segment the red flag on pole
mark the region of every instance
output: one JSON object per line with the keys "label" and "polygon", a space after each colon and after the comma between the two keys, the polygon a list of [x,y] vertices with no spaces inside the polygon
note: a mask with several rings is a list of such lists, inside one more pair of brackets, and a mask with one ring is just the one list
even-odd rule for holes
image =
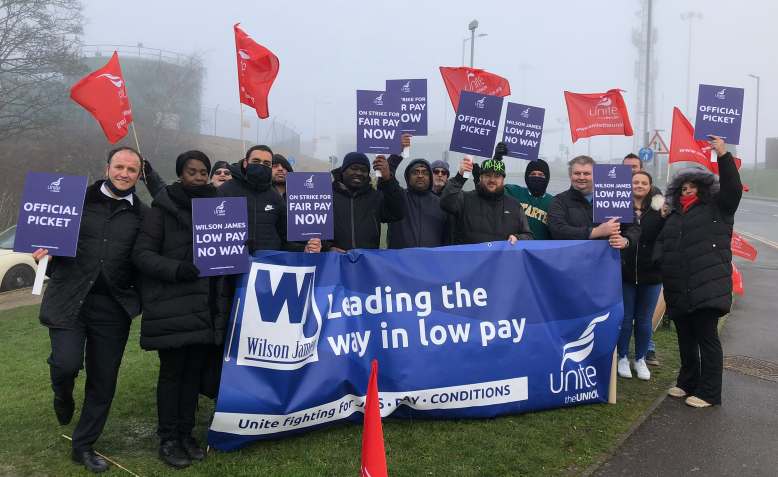
{"label": "red flag on pole", "polygon": [[611,89],[604,93],[581,94],[563,91],[568,112],[572,141],[576,143],[577,139],[601,135],[616,135],[633,136],[633,130],[630,122],[626,105],[619,89]]}
{"label": "red flag on pole", "polygon": [[744,258],[751,261],[755,261],[757,256],[757,250],[747,241],[739,234],[733,231],[732,235],[731,244],[732,253],[737,256]]}
{"label": "red flag on pole", "polygon": [[122,73],[117,52],[115,51],[106,65],[83,78],[71,87],[70,96],[74,101],[90,112],[100,125],[108,141],[112,144],[117,142],[127,135],[129,126],[133,122],[131,107],[126,91],[126,86]]}
{"label": "red flag on pole", "polygon": [[511,94],[510,86],[508,80],[500,76],[481,69],[477,69],[466,67],[441,67],[439,68],[453,107],[455,111],[459,104],[460,91],[468,91],[478,93],[503,97]]}
{"label": "red flag on pole", "polygon": [[[711,153],[712,149],[708,141],[694,139],[694,127],[677,107],[673,107],[673,115],[671,141],[669,153],[669,163],[682,162],[686,161],[698,163],[717,175],[719,174],[718,163],[714,160]],[[738,158],[734,158],[737,169],[741,167],[742,161]]]}
{"label": "red flag on pole", "polygon": [[387,469],[379,402],[377,379],[378,379],[378,362],[374,359],[371,363],[371,373],[369,379],[365,402],[362,447],[362,459],[360,477],[388,477]]}
{"label": "red flag on pole", "polygon": [[734,263],[732,263],[732,276],[733,292],[739,295],[744,295],[744,289],[742,275],[741,273]]}
{"label": "red flag on pole", "polygon": [[278,73],[280,65],[278,58],[271,51],[255,42],[252,38],[241,29],[238,22],[234,27],[238,73],[240,102],[255,109],[258,116],[263,119],[269,117],[268,104],[268,95],[272,85]]}

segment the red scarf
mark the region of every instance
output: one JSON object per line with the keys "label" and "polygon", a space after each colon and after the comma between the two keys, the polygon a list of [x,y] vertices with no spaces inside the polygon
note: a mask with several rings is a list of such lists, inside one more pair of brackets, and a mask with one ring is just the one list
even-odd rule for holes
{"label": "red scarf", "polygon": [[683,212],[686,213],[693,205],[699,201],[699,197],[695,194],[696,195],[680,196],[680,202],[682,206]]}

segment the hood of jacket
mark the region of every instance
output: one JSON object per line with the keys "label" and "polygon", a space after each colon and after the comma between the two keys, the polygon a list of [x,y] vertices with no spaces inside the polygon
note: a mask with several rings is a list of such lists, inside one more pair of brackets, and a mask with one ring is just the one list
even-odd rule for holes
{"label": "hood of jacket", "polygon": [[677,172],[668,186],[665,195],[666,201],[671,210],[680,207],[680,198],[682,185],[687,182],[692,182],[698,186],[698,196],[703,204],[709,202],[711,196],[719,191],[719,182],[717,177],[709,171],[700,167],[687,167]]}
{"label": "hood of jacket", "polygon": [[423,192],[430,192],[432,189],[432,169],[430,163],[426,159],[418,158],[411,161],[407,166],[404,172],[405,182],[406,180],[407,189],[409,192],[418,193],[418,192],[410,187],[409,182],[411,172],[413,168],[417,165],[421,164],[426,168],[429,173],[429,181],[427,189]]}

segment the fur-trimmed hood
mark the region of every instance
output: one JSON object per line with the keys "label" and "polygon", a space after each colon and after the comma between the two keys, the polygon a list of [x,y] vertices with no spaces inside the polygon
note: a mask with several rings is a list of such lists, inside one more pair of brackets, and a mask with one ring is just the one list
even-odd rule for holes
{"label": "fur-trimmed hood", "polygon": [[692,182],[698,186],[698,195],[702,203],[709,202],[711,197],[718,192],[720,187],[718,177],[706,169],[699,167],[687,167],[677,172],[668,186],[665,195],[667,203],[671,209],[677,208],[680,202],[681,188],[684,183],[688,182]]}

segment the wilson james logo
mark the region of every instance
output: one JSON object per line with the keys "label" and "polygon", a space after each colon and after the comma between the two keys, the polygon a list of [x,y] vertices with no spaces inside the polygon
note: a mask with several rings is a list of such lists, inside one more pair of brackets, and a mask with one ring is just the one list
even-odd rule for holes
{"label": "wilson james logo", "polygon": [[322,316],[315,301],[314,290],[316,267],[298,267],[253,263],[249,275],[242,314],[237,364],[242,365],[281,370],[290,370],[299,369],[309,363],[318,361],[318,344],[322,323]]}
{"label": "wilson james logo", "polygon": [[304,181],[304,187],[308,189],[312,189],[315,187],[313,179],[314,176],[312,174],[309,178]]}
{"label": "wilson james logo", "polygon": [[214,211],[214,215],[221,217],[225,216],[226,212],[226,201],[222,201],[219,205],[215,207]]}
{"label": "wilson james logo", "polygon": [[585,360],[589,357],[593,350],[595,341],[595,329],[597,324],[606,321],[611,313],[607,313],[591,320],[587,326],[577,339],[567,343],[563,347],[559,374],[549,373],[550,390],[555,394],[564,394],[564,400],[565,404],[587,401],[598,398],[598,393],[596,388],[597,380],[597,369],[591,365],[583,365]]}
{"label": "wilson james logo", "polygon": [[63,179],[63,177],[61,177],[56,180],[52,182],[48,185],[47,189],[52,192],[59,193],[61,190],[61,182]]}

